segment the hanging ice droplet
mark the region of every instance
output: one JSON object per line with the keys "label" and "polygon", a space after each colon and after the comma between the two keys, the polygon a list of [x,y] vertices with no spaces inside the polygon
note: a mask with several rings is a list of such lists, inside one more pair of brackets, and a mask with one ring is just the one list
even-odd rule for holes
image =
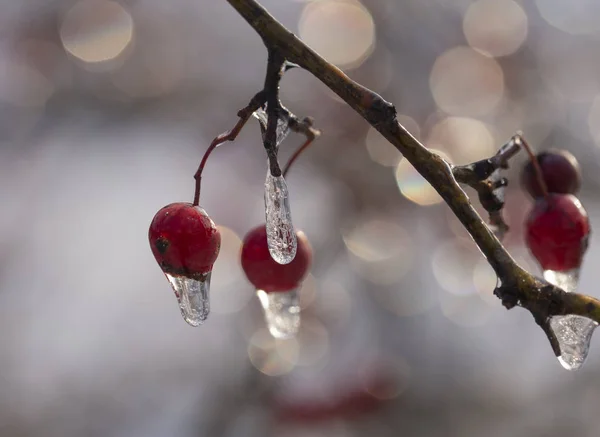
{"label": "hanging ice droplet", "polygon": [[[279,147],[282,142],[283,142],[290,132],[289,123],[285,120],[281,118],[278,118],[276,132],[276,147]],[[263,131],[265,131],[267,127],[268,119],[267,113],[264,109],[260,108],[252,114],[259,122],[263,128]],[[263,142],[264,140],[264,132],[263,134]]]}
{"label": "hanging ice droplet", "polygon": [[272,258],[279,264],[289,264],[295,257],[297,249],[297,240],[295,231],[292,222],[287,185],[283,176],[274,177],[268,170],[265,185],[265,210],[266,222],[267,244]]}
{"label": "hanging ice droplet", "polygon": [[257,295],[264,310],[265,318],[269,331],[273,337],[280,339],[287,339],[295,336],[299,329],[300,325],[300,308],[298,300],[297,290],[293,290],[284,292],[266,292],[263,290],[257,290]]}
{"label": "hanging ice droplet", "polygon": [[[561,354],[558,358],[561,365],[568,370],[577,370],[582,366],[589,352],[590,344],[592,335],[598,323],[588,318],[575,315],[566,315],[564,316],[555,316],[550,318],[550,326],[558,341]],[[549,282],[561,288],[567,292],[572,292],[576,290],[579,277],[579,269],[563,272],[559,272],[548,270],[544,272],[543,276]]]}
{"label": "hanging ice droplet", "polygon": [[210,285],[211,271],[201,280],[197,280],[181,276],[166,274],[168,279],[171,284],[177,298],[181,313],[185,321],[192,326],[196,327],[202,324],[207,318],[210,312],[209,291]]}

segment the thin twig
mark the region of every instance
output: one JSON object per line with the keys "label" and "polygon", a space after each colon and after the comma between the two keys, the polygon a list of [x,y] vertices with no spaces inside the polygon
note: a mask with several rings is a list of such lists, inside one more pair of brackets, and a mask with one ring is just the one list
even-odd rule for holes
{"label": "thin twig", "polygon": [[508,142],[503,145],[493,157],[465,165],[453,167],[453,174],[458,182],[469,185],[473,187],[479,182],[486,179],[491,176],[493,172],[499,169],[507,168],[509,160],[517,154],[521,149],[521,145],[523,141],[521,134],[515,134]]}

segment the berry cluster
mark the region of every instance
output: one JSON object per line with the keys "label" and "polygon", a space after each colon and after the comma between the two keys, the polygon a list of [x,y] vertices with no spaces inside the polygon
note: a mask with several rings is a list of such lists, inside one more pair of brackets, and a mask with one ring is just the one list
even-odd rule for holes
{"label": "berry cluster", "polygon": [[581,266],[584,254],[587,248],[590,226],[587,214],[576,195],[581,185],[581,175],[579,166],[574,156],[563,150],[552,150],[538,154],[535,158],[536,162],[529,162],[523,169],[521,180],[525,189],[534,199],[536,203],[526,219],[526,243],[534,256],[545,271],[555,271],[562,272],[577,269]]}
{"label": "berry cluster", "polygon": [[[248,233],[241,249],[241,264],[249,282],[255,286],[265,312],[265,317],[270,331],[274,336],[282,338],[292,336],[297,332],[300,323],[297,291],[310,268],[312,257],[312,250],[304,233],[295,230],[292,223],[286,182],[281,174],[275,176],[270,167],[265,184],[265,214],[266,224],[257,227]],[[233,138],[249,117],[248,112],[231,132],[218,136],[210,145],[200,164],[196,177],[196,189],[193,203],[175,203],[165,206],[157,212],[150,225],[149,238],[152,253],[174,290],[183,317],[191,326],[198,326],[207,318],[210,311],[209,291],[212,268],[219,254],[221,238],[218,228],[199,203],[201,173],[209,154],[222,142]],[[287,127],[284,122],[278,141],[284,139]]]}
{"label": "berry cluster", "polygon": [[[203,208],[189,203],[173,203],[159,210],[152,221],[149,231],[149,239],[152,252],[159,265],[173,286],[184,319],[193,326],[198,326],[207,318],[209,311],[208,291],[210,283],[210,274],[219,253],[221,238],[219,230]],[[312,251],[309,241],[301,230],[296,232],[297,246],[295,257],[287,264],[281,264],[274,260],[269,250],[265,225],[261,225],[250,231],[244,239],[241,251],[241,264],[249,281],[256,289],[268,294],[289,293],[295,294],[309,271],[312,259]],[[294,334],[289,332],[280,332],[279,338]]]}
{"label": "berry cluster", "polygon": [[[535,204],[526,221],[526,243],[544,271],[543,275],[546,280],[568,292],[575,291],[578,285],[579,271],[587,248],[590,231],[590,224],[587,214],[576,195],[581,185],[581,178],[579,166],[575,158],[567,151],[548,151],[534,156],[531,153],[532,161],[523,169],[522,182],[526,190],[535,200]],[[566,370],[577,370],[582,366],[588,355],[591,337],[598,324],[594,321],[582,316],[569,314],[553,316],[547,321],[549,329],[557,342],[558,348],[555,352],[560,363]]]}

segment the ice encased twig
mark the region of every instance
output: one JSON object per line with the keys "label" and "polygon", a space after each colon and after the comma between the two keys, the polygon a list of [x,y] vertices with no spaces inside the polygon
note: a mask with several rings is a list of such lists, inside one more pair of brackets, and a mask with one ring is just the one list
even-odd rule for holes
{"label": "ice encased twig", "polygon": [[[278,118],[277,124],[276,135],[276,147],[279,147],[288,135],[290,131],[289,124],[286,119]],[[264,109],[260,108],[252,114],[259,122],[263,128],[264,131],[266,130],[268,122],[268,117],[266,112]],[[263,133],[263,142],[264,140],[264,132]]]}
{"label": "ice encased twig", "polygon": [[280,264],[289,264],[295,257],[297,249],[297,239],[292,220],[287,185],[283,176],[274,177],[268,169],[265,184],[265,211],[267,240],[268,248],[272,258]]}

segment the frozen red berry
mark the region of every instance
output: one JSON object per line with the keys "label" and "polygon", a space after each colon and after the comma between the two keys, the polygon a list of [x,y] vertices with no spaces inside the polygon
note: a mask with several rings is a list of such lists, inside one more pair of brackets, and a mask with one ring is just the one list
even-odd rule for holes
{"label": "frozen red berry", "polygon": [[[541,171],[541,175],[549,193],[576,194],[579,190],[581,185],[581,173],[579,164],[576,158],[569,152],[565,150],[550,150],[537,154],[537,160]],[[535,169],[532,163],[528,162],[524,167],[521,176],[521,182],[523,187],[534,199],[544,195],[544,191],[537,180]]]}
{"label": "frozen red berry", "polygon": [[565,271],[575,269],[581,266],[583,256],[587,248],[590,226],[588,216],[578,199],[574,196],[569,194],[549,194],[548,196],[538,198],[526,221],[525,232],[525,237],[527,245],[544,270]]}
{"label": "frozen red berry", "polygon": [[309,242],[304,233],[300,231],[296,231],[297,243],[297,252],[293,260],[288,264],[280,264],[273,260],[268,248],[266,229],[262,224],[250,231],[244,239],[241,254],[241,264],[248,279],[256,288],[269,292],[283,292],[293,290],[299,286],[309,270],[312,259],[312,249]]}
{"label": "frozen red berry", "polygon": [[220,233],[215,224],[202,208],[188,203],[174,203],[161,208],[152,220],[149,231],[149,240],[152,251],[158,263],[165,273],[200,280],[210,272],[220,250],[221,238]]}

